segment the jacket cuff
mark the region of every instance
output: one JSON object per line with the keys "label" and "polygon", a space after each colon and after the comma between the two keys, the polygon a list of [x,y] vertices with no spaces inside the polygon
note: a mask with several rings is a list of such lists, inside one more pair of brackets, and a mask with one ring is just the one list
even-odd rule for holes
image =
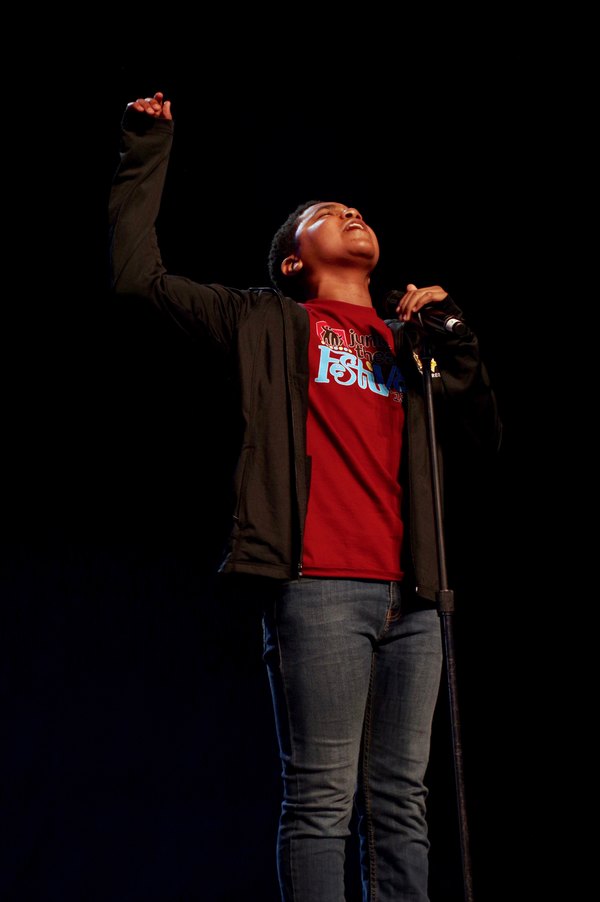
{"label": "jacket cuff", "polygon": [[173,130],[174,121],[165,119],[157,119],[128,106],[126,108],[122,118],[122,126],[124,130],[140,135],[150,132],[171,134]]}

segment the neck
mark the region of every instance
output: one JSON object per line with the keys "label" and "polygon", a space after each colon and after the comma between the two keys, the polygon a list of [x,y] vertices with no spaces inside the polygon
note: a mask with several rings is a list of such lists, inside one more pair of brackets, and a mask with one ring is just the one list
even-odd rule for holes
{"label": "neck", "polygon": [[373,305],[369,287],[370,279],[368,274],[357,279],[356,275],[345,274],[341,275],[327,275],[315,281],[310,287],[311,291],[310,296],[342,301],[364,307],[372,307]]}

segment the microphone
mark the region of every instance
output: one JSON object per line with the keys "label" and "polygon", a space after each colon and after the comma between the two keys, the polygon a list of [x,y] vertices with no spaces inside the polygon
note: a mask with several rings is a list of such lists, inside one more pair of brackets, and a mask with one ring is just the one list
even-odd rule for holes
{"label": "microphone", "polygon": [[442,311],[434,309],[439,305],[432,303],[426,305],[419,310],[416,315],[420,323],[425,330],[429,329],[443,333],[450,333],[459,338],[464,338],[470,334],[470,330],[464,322],[452,314],[447,314]]}
{"label": "microphone", "polygon": [[[471,331],[465,323],[453,314],[449,314],[442,309],[443,303],[430,302],[422,307],[416,314],[415,320],[426,331],[432,331],[444,334],[450,333],[459,338],[470,336]],[[394,312],[398,302],[405,292],[395,290],[387,293],[385,300],[387,305],[393,308]]]}

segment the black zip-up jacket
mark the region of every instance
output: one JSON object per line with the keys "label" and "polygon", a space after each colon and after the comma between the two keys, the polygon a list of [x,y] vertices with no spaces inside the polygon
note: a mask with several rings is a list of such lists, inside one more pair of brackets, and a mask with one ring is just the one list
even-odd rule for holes
{"label": "black zip-up jacket", "polygon": [[[188,334],[209,337],[234,358],[238,375],[243,429],[240,455],[234,477],[234,505],[232,526],[220,572],[295,580],[301,573],[303,532],[310,484],[310,461],[306,453],[306,429],[308,402],[308,315],[301,305],[271,288],[242,290],[217,284],[200,284],[187,278],[168,274],[162,263],[155,230],[172,142],[173,121],[157,120],[128,109],[123,119],[121,160],[114,178],[110,199],[110,256],[112,288],[118,295],[144,298],[174,318]],[[413,355],[415,335],[397,321],[392,322],[399,360],[407,385],[403,472],[405,535],[403,566],[418,595],[435,602],[438,588],[438,565],[423,380]],[[495,398],[479,354],[477,339],[471,334],[464,338],[441,336],[433,351],[438,369],[432,383],[439,417],[486,451],[498,449],[501,429]],[[444,310],[462,319],[462,313],[450,298],[445,299]]]}

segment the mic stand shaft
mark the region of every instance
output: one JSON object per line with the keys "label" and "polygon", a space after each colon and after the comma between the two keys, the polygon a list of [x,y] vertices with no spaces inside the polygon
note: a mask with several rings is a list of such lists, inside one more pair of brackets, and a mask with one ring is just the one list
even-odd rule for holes
{"label": "mic stand shaft", "polygon": [[440,618],[447,682],[455,780],[458,812],[458,821],[465,902],[473,902],[472,879],[463,769],[463,761],[457,688],[453,625],[454,603],[454,592],[448,588],[444,534],[442,522],[442,492],[437,451],[436,432],[433,400],[431,367],[432,355],[427,339],[423,336],[423,344],[420,354],[424,384],[430,454],[438,560],[438,573],[440,589],[437,595],[438,611]]}

